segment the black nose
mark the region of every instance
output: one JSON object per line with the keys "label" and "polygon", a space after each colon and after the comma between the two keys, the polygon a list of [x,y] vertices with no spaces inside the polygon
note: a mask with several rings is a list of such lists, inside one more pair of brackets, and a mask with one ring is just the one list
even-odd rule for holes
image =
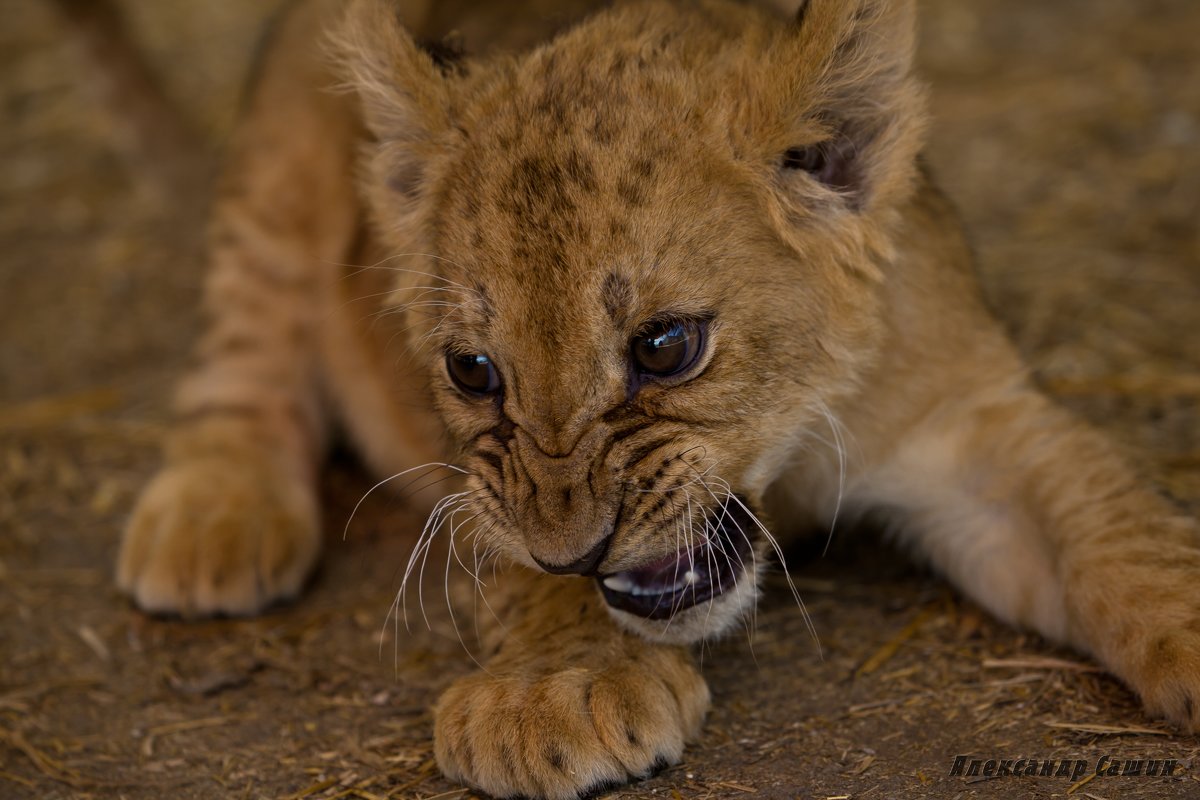
{"label": "black nose", "polygon": [[610,534],[599,541],[585,554],[579,559],[569,564],[563,565],[554,565],[543,561],[534,556],[534,561],[548,573],[559,575],[577,574],[583,576],[591,576],[596,574],[596,570],[604,558],[607,552],[613,536]]}

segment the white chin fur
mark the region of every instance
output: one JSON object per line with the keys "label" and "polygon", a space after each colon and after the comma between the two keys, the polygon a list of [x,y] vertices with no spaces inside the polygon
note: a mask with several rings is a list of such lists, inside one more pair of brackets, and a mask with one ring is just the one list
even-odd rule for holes
{"label": "white chin fur", "polygon": [[673,645],[684,645],[718,637],[740,622],[751,609],[759,597],[758,578],[758,566],[745,568],[732,589],[715,598],[698,604],[677,614],[669,620],[650,620],[606,605],[609,613],[620,626],[652,642]]}

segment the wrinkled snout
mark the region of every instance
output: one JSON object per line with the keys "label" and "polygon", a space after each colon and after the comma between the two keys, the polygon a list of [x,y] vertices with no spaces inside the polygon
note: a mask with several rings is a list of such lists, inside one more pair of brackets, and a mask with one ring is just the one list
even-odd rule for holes
{"label": "wrinkled snout", "polygon": [[615,529],[619,495],[612,472],[601,463],[603,437],[598,430],[581,438],[568,454],[558,456],[549,454],[526,432],[517,430],[513,464],[522,489],[515,494],[522,499],[513,504],[513,511],[531,557],[546,571],[555,574],[594,574],[606,554]]}

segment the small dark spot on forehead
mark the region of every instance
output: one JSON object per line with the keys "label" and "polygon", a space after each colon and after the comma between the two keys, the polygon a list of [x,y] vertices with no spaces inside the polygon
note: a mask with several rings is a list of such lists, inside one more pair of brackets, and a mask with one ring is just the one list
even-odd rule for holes
{"label": "small dark spot on forehead", "polygon": [[509,195],[509,200],[518,210],[528,213],[536,210],[547,211],[563,211],[573,209],[575,204],[570,194],[572,187],[587,192],[594,192],[597,187],[593,165],[577,150],[573,149],[559,157],[536,154],[523,157],[516,163],[505,188]]}
{"label": "small dark spot on forehead", "polygon": [[577,149],[572,149],[564,159],[564,169],[570,181],[585,192],[595,192],[597,188],[593,166]]}
{"label": "small dark spot on forehead", "polygon": [[574,204],[567,192],[567,176],[561,164],[541,155],[529,155],[518,160],[514,165],[512,171],[503,188],[504,201],[511,212],[528,223],[544,227],[548,226],[551,216],[573,210]]}
{"label": "small dark spot on forehead", "polygon": [[618,198],[628,205],[637,208],[644,207],[648,202],[646,188],[644,184],[636,180],[628,178],[622,178],[617,185],[617,194]]}
{"label": "small dark spot on forehead", "polygon": [[609,221],[608,230],[609,236],[614,239],[620,239],[625,237],[629,231],[628,223],[623,219],[615,217],[610,217]]}
{"label": "small dark spot on forehead", "polygon": [[654,177],[657,171],[657,163],[653,158],[646,156],[642,156],[637,158],[633,161],[631,166],[634,175],[643,179],[650,179]]}
{"label": "small dark spot on forehead", "polygon": [[523,199],[532,200],[546,193],[560,188],[562,181],[561,171],[556,164],[539,155],[529,155],[518,160],[513,169],[509,184],[511,190],[520,194]]}
{"label": "small dark spot on forehead", "polygon": [[585,129],[594,143],[603,146],[611,145],[615,140],[619,131],[618,123],[614,115],[606,113],[602,110],[596,110],[593,118]]}
{"label": "small dark spot on forehead", "polygon": [[607,275],[602,285],[601,296],[606,312],[615,324],[620,327],[626,323],[633,297],[632,288],[627,279],[614,272]]}

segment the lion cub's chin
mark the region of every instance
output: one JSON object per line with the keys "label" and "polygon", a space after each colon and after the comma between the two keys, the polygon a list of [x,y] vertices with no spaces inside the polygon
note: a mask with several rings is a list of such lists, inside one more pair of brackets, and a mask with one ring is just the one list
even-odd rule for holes
{"label": "lion cub's chin", "polygon": [[623,628],[657,644],[685,645],[719,637],[732,628],[749,614],[760,595],[759,584],[760,564],[756,562],[742,568],[734,586],[718,596],[680,611],[666,619],[650,619],[614,607],[606,603],[609,614]]}

